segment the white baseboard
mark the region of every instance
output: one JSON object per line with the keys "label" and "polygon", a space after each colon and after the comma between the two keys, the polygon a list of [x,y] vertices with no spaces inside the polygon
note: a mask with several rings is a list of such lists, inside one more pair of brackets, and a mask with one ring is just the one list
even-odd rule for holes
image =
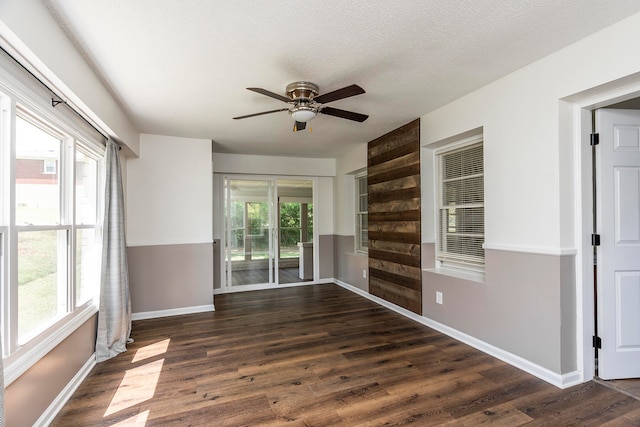
{"label": "white baseboard", "polygon": [[45,427],[50,425],[58,414],[80,385],[86,378],[96,364],[95,353],[94,353],[74,376],[70,381],[38,419],[34,424],[34,427]]}
{"label": "white baseboard", "polygon": [[206,312],[215,311],[215,308],[213,304],[206,305],[196,306],[162,310],[144,312],[134,313],[132,315],[132,320],[141,320],[164,317],[174,316],[179,315],[199,313]]}
{"label": "white baseboard", "polygon": [[334,283],[398,313],[408,318],[431,328],[460,341],[501,360],[511,365],[535,376],[559,388],[565,388],[584,382],[583,377],[579,371],[575,371],[565,374],[559,374],[512,353],[506,351],[434,320],[419,315],[373,295],[363,290],[339,280],[334,279]]}

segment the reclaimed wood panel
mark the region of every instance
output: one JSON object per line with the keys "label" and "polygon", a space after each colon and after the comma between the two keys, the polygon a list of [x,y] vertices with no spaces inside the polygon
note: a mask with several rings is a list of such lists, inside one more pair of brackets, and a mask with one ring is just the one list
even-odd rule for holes
{"label": "reclaimed wood panel", "polygon": [[418,314],[422,314],[420,232],[421,228],[420,193],[420,120],[416,120],[368,143],[367,181],[368,185],[369,289],[370,293]]}
{"label": "reclaimed wood panel", "polygon": [[389,251],[401,254],[420,256],[421,254],[421,245],[419,244],[407,245],[403,243],[390,242],[378,240],[373,242],[369,242],[369,250],[375,249],[385,251]]}
{"label": "reclaimed wood panel", "polygon": [[420,210],[420,198],[411,199],[401,201],[381,202],[377,203],[368,205],[369,214],[373,213],[390,212],[401,212],[411,210]]}

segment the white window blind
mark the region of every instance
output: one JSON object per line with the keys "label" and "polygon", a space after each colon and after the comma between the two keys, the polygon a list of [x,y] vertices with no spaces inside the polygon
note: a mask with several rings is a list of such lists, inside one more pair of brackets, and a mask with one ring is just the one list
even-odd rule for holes
{"label": "white window blind", "polygon": [[483,270],[484,264],[484,196],[483,141],[439,153],[437,157],[438,161],[437,185],[438,189],[438,218],[437,251],[436,256],[443,266],[454,266],[476,270]]}

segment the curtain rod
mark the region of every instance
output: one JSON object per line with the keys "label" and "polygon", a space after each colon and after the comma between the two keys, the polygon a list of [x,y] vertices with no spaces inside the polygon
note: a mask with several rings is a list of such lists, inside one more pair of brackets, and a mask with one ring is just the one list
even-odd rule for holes
{"label": "curtain rod", "polygon": [[[67,103],[67,101],[62,99],[62,97],[58,96],[56,92],[52,89],[44,82],[3,47],[0,45],[0,49],[20,67],[45,88],[56,98],[51,98],[51,105],[55,108],[59,104],[63,104],[70,110],[98,133],[102,136],[105,142],[110,139],[102,132],[91,122],[82,114]],[[122,148],[119,146],[120,150]]]}

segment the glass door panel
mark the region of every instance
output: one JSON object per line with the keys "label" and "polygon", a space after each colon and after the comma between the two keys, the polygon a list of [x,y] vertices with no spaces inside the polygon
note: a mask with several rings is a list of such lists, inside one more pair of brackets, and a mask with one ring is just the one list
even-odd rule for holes
{"label": "glass door panel", "polygon": [[277,211],[278,228],[277,263],[277,283],[282,284],[295,283],[313,280],[314,275],[313,268],[313,181],[306,179],[277,179],[277,194],[278,198]]}
{"label": "glass door panel", "polygon": [[226,260],[227,286],[240,286],[270,284],[274,283],[273,266],[273,209],[273,187],[270,180],[225,179],[226,203]]}

